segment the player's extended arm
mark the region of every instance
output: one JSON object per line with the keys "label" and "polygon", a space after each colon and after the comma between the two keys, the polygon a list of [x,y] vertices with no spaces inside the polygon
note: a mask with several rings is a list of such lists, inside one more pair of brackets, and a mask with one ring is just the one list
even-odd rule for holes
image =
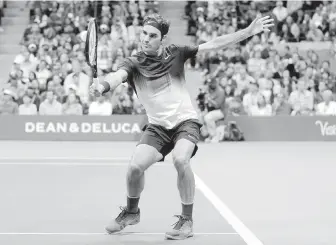
{"label": "player's extended arm", "polygon": [[128,74],[125,70],[121,69],[119,69],[119,70],[113,73],[110,73],[104,77],[104,80],[99,83],[98,88],[93,88],[95,89],[101,94],[103,94],[107,92],[112,91],[118,87],[121,83],[127,79],[128,75]]}
{"label": "player's extended arm", "polygon": [[246,39],[263,31],[270,32],[269,28],[275,25],[273,24],[274,19],[270,19],[269,15],[264,17],[260,18],[256,18],[248,27],[239,31],[229,34],[220,36],[200,45],[199,46],[198,53],[203,52],[207,52],[211,51],[225,48],[231,45],[242,41]]}

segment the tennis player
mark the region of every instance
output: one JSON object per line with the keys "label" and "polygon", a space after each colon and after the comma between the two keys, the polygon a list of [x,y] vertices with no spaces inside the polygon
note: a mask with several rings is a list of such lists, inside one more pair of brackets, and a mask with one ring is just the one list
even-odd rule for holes
{"label": "tennis player", "polygon": [[197,153],[201,124],[198,119],[198,115],[192,104],[192,102],[187,90],[184,72],[184,63],[190,58],[202,53],[222,49],[263,31],[268,31],[273,25],[273,19],[266,17],[255,19],[247,28],[228,35],[220,36],[206,43],[196,46],[163,45],[169,30],[169,22],[156,13],[145,17],[140,38],[142,50],[134,55],[125,59],[116,72],[109,74],[97,85],[93,84],[90,88],[90,94],[98,96],[114,89],[119,85],[126,82],[133,88],[146,111],[149,121],[139,142],[136,147],[128,168],[127,177],[127,206],[122,208],[121,212],[106,228],[108,233],[119,232],[129,225],[134,225],[140,222],[139,199],[144,188],[145,178],[144,173],[153,164],[164,160],[165,156],[172,151],[173,162],[178,174],[177,183],[182,205],[182,215],[177,215],[178,221],[172,229],[166,233],[166,239],[181,240],[193,236],[193,208],[195,188],[194,174],[190,165],[190,159]]}

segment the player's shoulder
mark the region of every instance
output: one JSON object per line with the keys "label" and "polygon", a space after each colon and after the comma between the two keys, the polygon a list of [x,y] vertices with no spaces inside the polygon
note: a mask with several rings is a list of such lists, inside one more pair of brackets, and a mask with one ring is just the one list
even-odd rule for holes
{"label": "player's shoulder", "polygon": [[187,47],[186,45],[170,44],[170,45],[166,47],[167,51],[173,54],[174,54],[178,53],[182,51]]}
{"label": "player's shoulder", "polygon": [[[182,47],[183,49],[183,46],[174,44],[171,44],[167,46],[166,45],[165,50],[170,52],[173,53],[178,52]],[[137,52],[128,57],[128,58],[132,60],[136,60],[144,58],[146,58],[146,56],[144,52],[140,50],[140,51]]]}
{"label": "player's shoulder", "polygon": [[173,53],[176,52],[178,52],[181,48],[181,46],[179,45],[173,44],[171,44],[167,46],[166,49]]}

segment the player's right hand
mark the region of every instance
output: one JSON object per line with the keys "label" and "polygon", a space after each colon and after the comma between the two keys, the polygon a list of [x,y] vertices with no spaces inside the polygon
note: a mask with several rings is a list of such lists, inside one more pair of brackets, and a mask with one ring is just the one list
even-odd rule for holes
{"label": "player's right hand", "polygon": [[89,90],[90,91],[90,95],[93,96],[98,97],[102,96],[102,94],[104,90],[104,86],[102,84],[98,83],[98,87],[95,83],[92,83]]}

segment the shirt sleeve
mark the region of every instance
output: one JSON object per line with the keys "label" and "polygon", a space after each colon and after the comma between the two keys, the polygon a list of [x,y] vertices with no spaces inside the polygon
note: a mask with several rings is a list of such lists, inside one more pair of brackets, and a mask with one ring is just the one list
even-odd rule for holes
{"label": "shirt sleeve", "polygon": [[130,81],[133,76],[133,75],[135,68],[134,63],[130,60],[132,59],[126,58],[118,65],[117,69],[119,69],[117,70],[121,69],[125,70],[128,74],[128,79],[122,82],[127,82],[129,79]]}
{"label": "shirt sleeve", "polygon": [[188,60],[188,59],[196,56],[198,52],[199,46],[197,45],[194,45],[190,46],[178,46],[179,50],[185,61]]}

